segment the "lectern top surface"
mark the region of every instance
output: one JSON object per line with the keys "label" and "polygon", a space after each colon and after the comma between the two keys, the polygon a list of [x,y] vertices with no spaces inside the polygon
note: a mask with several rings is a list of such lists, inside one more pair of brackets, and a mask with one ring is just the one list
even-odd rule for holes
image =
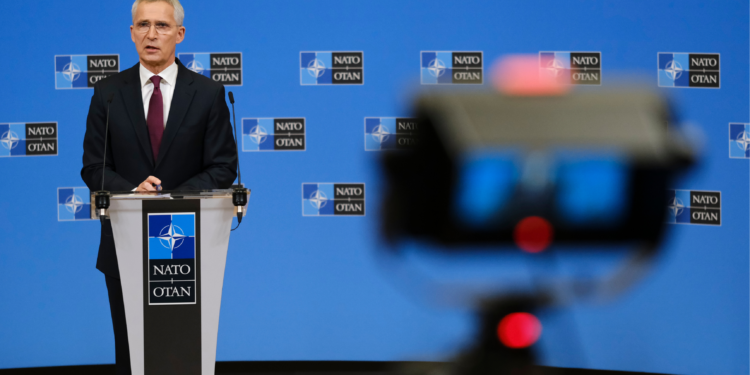
{"label": "lectern top surface", "polygon": [[[123,191],[117,191],[111,192],[111,199],[114,200],[141,199],[222,199],[231,199],[233,191],[232,189],[215,189],[213,190],[175,190],[169,191],[167,190],[151,192]],[[248,195],[251,193],[248,189]]]}

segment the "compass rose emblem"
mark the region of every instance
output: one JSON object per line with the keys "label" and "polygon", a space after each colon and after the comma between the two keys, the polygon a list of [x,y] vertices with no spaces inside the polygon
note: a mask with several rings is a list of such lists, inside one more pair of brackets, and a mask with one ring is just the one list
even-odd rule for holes
{"label": "compass rose emblem", "polygon": [[428,64],[428,68],[427,69],[430,73],[431,75],[435,77],[439,77],[443,75],[446,69],[446,67],[444,63],[439,59],[434,59]]}
{"label": "compass rose emblem", "polygon": [[173,251],[181,246],[184,240],[185,236],[183,230],[179,226],[172,224],[164,227],[160,232],[158,237],[162,245],[167,248]]}
{"label": "compass rose emblem", "polygon": [[307,69],[308,73],[312,76],[317,78],[321,77],[324,73],[326,69],[326,67],[324,63],[318,59],[315,59],[309,63]]}
{"label": "compass rose emblem", "polygon": [[62,73],[66,80],[71,81],[71,82],[77,80],[77,79],[80,75],[81,71],[77,64],[70,62],[64,66]]}
{"label": "compass rose emblem", "polygon": [[15,132],[9,130],[9,131],[4,132],[0,137],[0,144],[1,142],[4,148],[12,150],[18,145],[19,138],[20,139],[18,136]]}
{"label": "compass rose emblem", "polygon": [[668,207],[671,212],[674,216],[676,216],[680,215],[683,211],[685,207],[683,203],[680,199],[675,197],[670,203]]}
{"label": "compass rose emblem", "polygon": [[73,194],[66,199],[65,206],[68,211],[72,213],[76,213],[80,212],[84,204],[81,198],[77,195]]}
{"label": "compass rose emblem", "polygon": [[743,131],[741,134],[739,134],[736,140],[737,144],[738,147],[744,151],[746,151],[750,150],[750,135],[746,132]]}
{"label": "compass rose emblem", "polygon": [[203,70],[205,70],[201,63],[196,60],[192,60],[187,64],[187,68],[192,71],[199,74],[202,74]]}
{"label": "compass rose emblem", "polygon": [[266,140],[268,134],[266,130],[266,129],[259,125],[254,127],[250,131],[249,135],[251,139],[254,143],[259,144]]}
{"label": "compass rose emblem", "polygon": [[316,190],[316,191],[312,193],[309,200],[313,207],[319,209],[325,206],[327,202],[328,198],[327,197],[322,191],[318,190]]}
{"label": "compass rose emblem", "polygon": [[388,139],[391,133],[389,132],[388,128],[382,125],[377,125],[373,130],[371,134],[374,140],[375,140],[382,144],[384,142]]}
{"label": "compass rose emblem", "polygon": [[558,77],[565,68],[563,64],[557,59],[553,59],[548,65],[547,70],[554,77]]}
{"label": "compass rose emblem", "polygon": [[667,65],[665,71],[669,77],[673,80],[677,79],[682,75],[683,69],[679,63],[674,60],[671,60]]}

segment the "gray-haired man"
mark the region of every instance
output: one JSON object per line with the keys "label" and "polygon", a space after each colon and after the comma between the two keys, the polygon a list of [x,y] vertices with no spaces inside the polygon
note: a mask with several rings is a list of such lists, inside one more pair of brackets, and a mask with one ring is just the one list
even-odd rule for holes
{"label": "gray-haired man", "polygon": [[[95,86],[88,116],[84,146],[82,178],[92,191],[100,189],[104,177],[104,189],[110,191],[154,191],[154,184],[162,186],[164,190],[194,190],[229,188],[236,177],[237,157],[223,86],[184,67],[175,57],[176,45],[184,39],[185,29],[182,25],[184,11],[178,0],[136,0],[133,6],[133,25],[129,28],[139,56],[139,63],[129,69],[98,82]],[[125,314],[120,277],[111,224],[105,220],[102,229],[97,268],[105,274],[115,337],[117,374],[131,374],[130,361]],[[110,97],[114,98],[109,106],[109,135],[107,139],[107,164],[103,167],[107,102]]]}

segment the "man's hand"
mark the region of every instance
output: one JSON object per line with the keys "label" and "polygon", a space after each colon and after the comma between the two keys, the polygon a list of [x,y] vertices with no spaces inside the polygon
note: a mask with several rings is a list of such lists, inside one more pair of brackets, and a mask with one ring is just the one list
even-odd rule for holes
{"label": "man's hand", "polygon": [[153,176],[149,176],[146,180],[141,183],[136,189],[136,191],[157,191],[157,189],[152,185],[159,185],[161,184],[161,180]]}

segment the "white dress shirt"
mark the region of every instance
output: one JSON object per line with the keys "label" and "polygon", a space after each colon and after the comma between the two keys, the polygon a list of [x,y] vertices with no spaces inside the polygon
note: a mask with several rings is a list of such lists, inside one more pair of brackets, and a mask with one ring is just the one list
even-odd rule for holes
{"label": "white dress shirt", "polygon": [[[159,75],[162,78],[160,82],[160,89],[162,93],[164,121],[164,127],[166,127],[167,120],[175,87],[178,69],[176,64],[174,61],[170,66],[158,74],[154,74],[142,65],[139,66],[142,96],[144,108],[144,113],[147,119],[150,100],[154,90],[154,86],[150,78],[155,75]],[[137,187],[132,190],[132,191],[136,191]]]}
{"label": "white dress shirt", "polygon": [[144,113],[147,119],[150,100],[154,90],[154,86],[150,78],[155,75],[161,76],[160,89],[162,93],[164,119],[164,127],[166,127],[167,120],[169,113],[175,87],[178,70],[176,63],[174,61],[171,65],[158,74],[154,74],[142,65],[139,68],[140,75],[142,96],[144,108]]}

